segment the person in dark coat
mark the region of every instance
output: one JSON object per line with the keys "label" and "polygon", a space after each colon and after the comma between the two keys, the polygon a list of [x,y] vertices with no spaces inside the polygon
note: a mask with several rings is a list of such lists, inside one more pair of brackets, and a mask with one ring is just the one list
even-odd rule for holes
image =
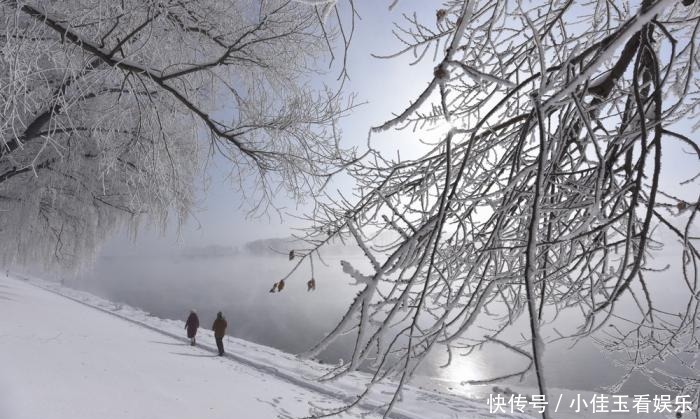
{"label": "person in dark coat", "polygon": [[199,320],[195,310],[191,310],[188,318],[185,324],[185,328],[187,331],[187,336],[191,341],[191,346],[195,346],[196,342],[195,335],[196,337],[197,330],[199,326]]}
{"label": "person in dark coat", "polygon": [[219,356],[225,355],[224,354],[223,338],[224,338],[227,326],[227,322],[222,313],[223,312],[218,312],[217,317],[212,326],[212,330],[214,331],[217,347],[219,352]]}

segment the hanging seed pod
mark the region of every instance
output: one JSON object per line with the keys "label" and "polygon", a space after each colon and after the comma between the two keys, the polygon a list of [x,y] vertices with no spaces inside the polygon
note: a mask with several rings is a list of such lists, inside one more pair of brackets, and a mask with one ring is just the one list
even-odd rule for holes
{"label": "hanging seed pod", "polygon": [[684,201],[679,201],[676,206],[680,213],[681,212],[683,211],[687,208],[688,204]]}
{"label": "hanging seed pod", "polygon": [[436,13],[436,18],[437,22],[442,22],[445,18],[447,15],[447,11],[444,9],[438,9]]}
{"label": "hanging seed pod", "polygon": [[295,256],[294,251],[295,250],[290,250],[289,255],[289,259],[290,261],[294,259]]}
{"label": "hanging seed pod", "polygon": [[434,68],[434,77],[440,81],[445,80],[449,78],[449,72],[445,66],[441,64]]}
{"label": "hanging seed pod", "polygon": [[316,283],[314,278],[311,278],[307,283],[307,292],[310,291],[315,290],[316,288]]}
{"label": "hanging seed pod", "polygon": [[277,289],[279,293],[280,292],[284,289],[285,285],[284,280],[280,280],[276,285],[277,285]]}

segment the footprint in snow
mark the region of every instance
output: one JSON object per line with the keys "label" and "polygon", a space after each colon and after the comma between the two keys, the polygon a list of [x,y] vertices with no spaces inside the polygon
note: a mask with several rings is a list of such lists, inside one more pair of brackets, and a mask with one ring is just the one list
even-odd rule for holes
{"label": "footprint in snow", "polygon": [[277,408],[281,400],[281,397],[276,397],[278,398],[274,398],[271,400],[272,401],[259,398],[256,398],[257,401],[261,403],[267,404],[275,408]]}

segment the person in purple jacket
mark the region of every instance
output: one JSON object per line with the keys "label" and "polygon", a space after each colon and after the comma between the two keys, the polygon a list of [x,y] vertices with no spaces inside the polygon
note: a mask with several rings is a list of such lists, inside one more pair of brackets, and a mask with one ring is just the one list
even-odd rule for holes
{"label": "person in purple jacket", "polygon": [[187,331],[187,336],[191,341],[191,345],[195,347],[196,341],[195,337],[199,326],[199,320],[195,310],[191,310],[190,314],[185,324],[185,328]]}

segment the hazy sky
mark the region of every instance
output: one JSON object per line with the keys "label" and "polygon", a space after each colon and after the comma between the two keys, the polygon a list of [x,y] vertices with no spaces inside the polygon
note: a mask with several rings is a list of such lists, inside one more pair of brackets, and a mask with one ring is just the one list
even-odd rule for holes
{"label": "hazy sky", "polygon": [[[369,127],[380,124],[404,109],[424,88],[431,78],[433,69],[432,50],[418,65],[409,65],[413,58],[412,54],[386,60],[374,58],[370,55],[393,53],[402,46],[392,34],[393,22],[401,22],[403,13],[410,15],[415,11],[420,19],[432,20],[441,1],[401,0],[392,11],[388,10],[389,0],[355,2],[361,18],[356,20],[356,27],[348,57],[350,81],[346,84],[347,92],[357,92],[357,103],[365,103],[341,121],[342,145],[346,147],[359,146],[361,151],[365,149]],[[173,223],[164,235],[155,229],[143,229],[134,241],[124,233],[118,234],[105,245],[104,254],[118,252],[167,251],[185,247],[199,247],[213,244],[234,245],[261,238],[289,236],[302,223],[289,216],[283,220],[275,213],[254,219],[247,217],[247,205],[242,195],[236,191],[226,176],[229,172],[225,161],[215,159],[208,170],[209,187],[199,196],[200,202],[191,219],[183,227],[179,236]],[[407,130],[373,135],[373,147],[392,154],[399,148],[404,159],[427,147],[420,143],[421,136]],[[673,193],[687,193],[677,182],[694,175],[691,169],[675,163],[689,158],[677,143],[665,148],[663,173],[666,189]],[[300,205],[283,196],[275,198],[275,204],[294,214],[302,214],[309,205]],[[329,188],[342,190],[347,197],[351,192],[352,184],[347,177],[339,176]],[[681,123],[680,131],[690,135],[692,120]],[[325,78],[332,84],[339,72],[335,67]],[[689,201],[697,198],[689,195]]]}
{"label": "hazy sky", "polygon": [[[433,17],[438,3],[415,0],[403,0],[392,10],[388,11],[389,0],[356,2],[361,19],[356,19],[356,27],[348,57],[350,80],[346,85],[347,91],[357,93],[357,103],[364,103],[341,121],[342,145],[348,147],[359,145],[360,151],[366,149],[368,128],[391,118],[393,112],[400,112],[423,89],[430,79],[433,65],[430,60],[413,66],[407,65],[411,56],[388,60],[372,58],[370,54],[387,54],[395,51],[400,45],[392,35],[392,21],[400,21],[402,14],[416,11],[422,15]],[[172,224],[164,236],[156,229],[147,228],[140,231],[135,241],[122,232],[108,242],[103,250],[105,254],[126,252],[157,251],[166,251],[187,246],[198,247],[212,244],[233,245],[261,238],[289,236],[300,223],[289,216],[282,221],[276,213],[254,219],[246,218],[247,207],[241,194],[236,191],[227,177],[228,169],[224,160],[216,158],[206,174],[210,181],[207,189],[200,197],[199,207],[195,212],[195,218],[190,219],[182,228],[179,238]],[[407,131],[403,133],[389,133],[373,136],[373,146],[382,150],[393,151],[400,147],[402,157],[409,156],[426,147],[419,142],[419,138]],[[285,197],[276,197],[275,204],[293,213],[303,213],[309,204],[300,206]],[[347,179],[340,177],[330,187],[349,193],[353,184]],[[335,68],[326,76],[330,83],[334,82],[338,74]]]}

